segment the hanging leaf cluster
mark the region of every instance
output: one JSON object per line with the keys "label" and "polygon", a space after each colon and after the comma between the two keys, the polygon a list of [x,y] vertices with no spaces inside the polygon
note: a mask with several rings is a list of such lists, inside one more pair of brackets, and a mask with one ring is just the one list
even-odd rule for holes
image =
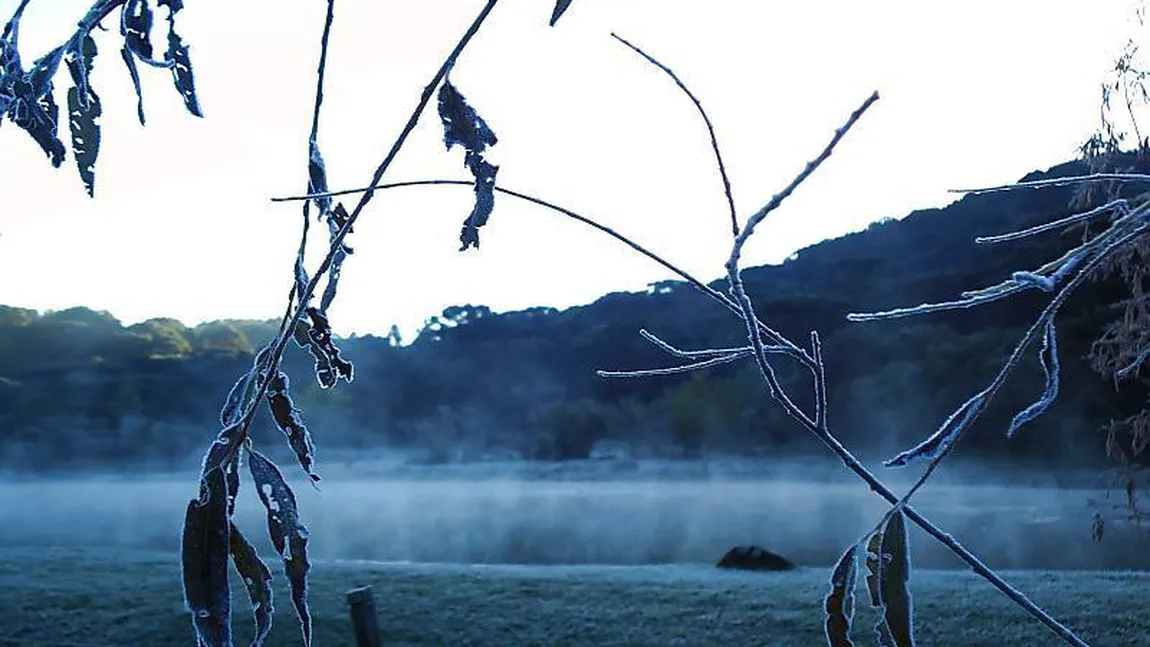
{"label": "hanging leaf cluster", "polygon": [[440,88],[438,96],[438,111],[445,131],[444,140],[447,150],[458,144],[465,148],[465,165],[475,178],[475,204],[463,224],[460,236],[461,245],[460,252],[472,247],[479,248],[479,228],[485,225],[493,209],[495,180],[499,167],[488,162],[483,154],[486,147],[497,143],[497,137],[487,124],[467,102],[463,95],[446,79]]}
{"label": "hanging leaf cluster", "polygon": [[865,580],[871,606],[882,610],[875,629],[880,647],[914,647],[913,607],[908,585],[911,569],[909,545],[904,514],[900,509],[890,515],[886,523],[863,542],[851,546],[843,553],[832,572],[830,583],[831,588],[824,601],[825,613],[825,636],[829,647],[853,647],[854,643],[850,635],[854,611],[854,594],[859,566],[860,547],[865,550],[862,554],[867,574]]}
{"label": "hanging leaf cluster", "polygon": [[62,62],[66,63],[71,81],[67,94],[67,121],[78,172],[89,196],[95,196],[95,167],[101,143],[100,119],[102,112],[100,99],[89,81],[98,49],[91,32],[118,8],[120,12],[120,31],[123,41],[121,56],[126,65],[138,98],[138,118],[145,123],[137,60],[154,67],[172,69],[174,83],[189,111],[196,116],[202,116],[195,90],[191,63],[186,46],[176,30],[176,15],[182,8],[182,0],[154,0],[168,10],[168,45],[162,59],[156,61],[150,38],[154,20],[151,0],[99,0],[91,7],[70,38],[25,68],[18,50],[20,21],[30,0],[23,0],[5,26],[0,39],[0,124],[7,119],[28,133],[44,152],[53,166],[59,167],[67,154],[59,135],[60,111],[54,96],[54,78]]}

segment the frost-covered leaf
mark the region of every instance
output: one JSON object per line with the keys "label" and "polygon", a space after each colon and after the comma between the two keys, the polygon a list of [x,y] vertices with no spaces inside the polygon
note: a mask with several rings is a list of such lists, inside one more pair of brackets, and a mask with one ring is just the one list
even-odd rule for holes
{"label": "frost-covered leaf", "polygon": [[3,40],[5,55],[4,75],[0,80],[0,95],[5,96],[6,116],[30,135],[45,152],[53,166],[59,167],[65,155],[65,147],[58,137],[59,109],[54,99],[52,77],[58,68],[64,52],[64,46],[58,47],[34,63],[31,69],[25,72],[21,66],[17,50],[16,37],[19,28],[13,21],[6,27]]}
{"label": "frost-covered leaf", "polygon": [[563,14],[571,4],[571,0],[557,0],[549,24],[550,26],[554,27]]}
{"label": "frost-covered leaf", "polygon": [[193,71],[189,55],[189,49],[176,30],[176,15],[183,7],[183,0],[158,0],[159,6],[167,6],[169,10],[168,20],[169,24],[168,47],[164,59],[172,64],[171,69],[175,86],[180,93],[187,109],[192,115],[199,117],[203,116],[195,90]]}
{"label": "frost-covered leaf", "polygon": [[[329,191],[328,187],[325,164],[317,142],[313,139],[309,143],[309,173],[308,194],[325,193]],[[331,204],[332,200],[330,196],[324,196],[313,199],[320,212],[318,218],[323,219],[331,210]]]}
{"label": "frost-covered leaf", "polygon": [[147,0],[127,0],[122,9],[122,16],[121,27],[125,41],[125,45],[130,52],[141,58],[149,60],[153,59],[153,48],[150,40],[150,36],[154,21],[154,16]]}
{"label": "frost-covered leaf", "polygon": [[354,365],[341,357],[341,353],[334,343],[331,328],[326,316],[313,307],[308,307],[306,311],[312,323],[299,322],[294,331],[293,338],[298,346],[307,349],[315,360],[315,372],[318,382],[322,388],[331,388],[340,377],[349,383],[354,379]]}
{"label": "frost-covered leaf", "polygon": [[892,642],[893,647],[914,647],[913,609],[908,584],[911,567],[910,562],[910,552],[903,511],[899,510],[892,515],[882,533],[879,566],[879,583],[884,610],[879,626],[885,626],[885,631],[877,627],[880,637],[884,636]]}
{"label": "frost-covered leaf", "polygon": [[949,449],[977,414],[981,411],[987,392],[983,391],[972,397],[951,414],[933,434],[921,443],[885,462],[884,465],[888,467],[904,466],[913,461],[920,460],[931,460],[944,453]]}
{"label": "frost-covered leaf", "polygon": [[186,607],[191,614],[198,643],[206,647],[231,647],[230,604],[228,577],[228,557],[230,549],[230,526],[227,513],[227,489],[223,470],[213,470],[204,477],[199,498],[191,500],[187,507],[182,542],[182,572]]}
{"label": "frost-covered leaf", "polygon": [[[333,256],[319,310],[322,313],[326,313],[337,293],[339,280],[341,275],[342,265],[348,255],[353,254],[353,249],[346,245],[346,235],[339,248]],[[351,218],[342,203],[338,203],[335,208],[328,216],[329,235],[332,243],[338,234]],[[352,232],[353,228],[347,231]]]}
{"label": "frost-covered leaf", "polygon": [[241,424],[237,423],[226,427],[221,430],[210,446],[203,459],[201,467],[201,479],[212,471],[217,470],[222,470],[229,460],[233,458],[238,452],[238,446],[244,431]]}
{"label": "frost-covered leaf", "polygon": [[263,364],[271,351],[273,344],[268,343],[253,357],[252,368],[238,379],[230,390],[220,411],[220,421],[223,426],[228,427],[238,423],[260,384],[256,376],[262,374]]}
{"label": "frost-covered leaf", "polygon": [[850,633],[854,610],[854,591],[857,580],[857,556],[858,544],[849,547],[843,554],[832,571],[830,591],[825,599],[825,634],[829,647],[855,647],[850,637]]}
{"label": "frost-covered leaf", "polygon": [[866,545],[865,564],[868,571],[866,581],[869,597],[872,607],[877,608],[882,607],[882,595],[880,585],[879,561],[881,552],[882,534],[881,530],[869,536]]}
{"label": "frost-covered leaf", "polygon": [[237,571],[244,581],[252,607],[256,628],[250,647],[260,647],[264,645],[271,628],[274,613],[273,592],[271,585],[272,577],[269,569],[259,556],[257,551],[242,534],[233,522],[230,527],[230,549],[233,563]]}
{"label": "frost-covered leaf", "polygon": [[68,107],[73,156],[77,164],[79,174],[90,197],[94,196],[95,166],[99,150],[101,133],[98,120],[102,113],[100,98],[94,91],[88,81],[97,53],[95,42],[90,36],[84,36],[78,51],[72,51],[68,53],[67,64],[75,85],[68,91]]}
{"label": "frost-covered leaf", "polygon": [[146,123],[140,79],[135,57],[126,45],[121,50],[121,57],[125,64],[129,72],[137,97],[137,105],[138,119],[141,125],[145,125]]}
{"label": "frost-covered leaf", "polygon": [[240,478],[239,474],[240,464],[240,454],[238,451],[227,464],[224,469],[225,481],[227,488],[228,497],[227,504],[227,513],[229,520],[233,516],[240,486]]}
{"label": "frost-covered leaf", "polygon": [[1040,416],[1054,401],[1057,397],[1059,388],[1059,367],[1057,351],[1057,337],[1054,319],[1052,317],[1045,326],[1042,347],[1040,351],[1040,361],[1045,377],[1045,388],[1040,398],[1022,411],[1015,415],[1006,433],[1007,437],[1011,437],[1022,425]]}
{"label": "frost-covered leaf", "polygon": [[448,150],[458,143],[466,149],[465,164],[476,180],[475,190],[476,200],[474,207],[463,225],[460,238],[462,245],[460,252],[472,247],[479,247],[478,229],[486,223],[493,208],[495,179],[499,167],[484,160],[483,153],[487,146],[497,144],[497,136],[449,81],[445,80],[440,89],[438,97],[438,111],[444,127],[444,141]]}
{"label": "frost-covered leaf", "polygon": [[315,448],[309,430],[300,417],[299,410],[295,408],[289,392],[290,382],[287,374],[281,371],[269,384],[267,395],[270,410],[277,425],[285,435],[301,466],[313,482],[318,482],[322,479],[313,471]]}
{"label": "frost-covered leaf", "polygon": [[273,545],[283,560],[285,573],[289,581],[294,606],[299,617],[305,646],[311,645],[311,620],[308,602],[307,576],[310,566],[307,556],[308,530],[299,520],[295,497],[279,470],[271,461],[255,450],[249,450],[248,455],[249,468],[262,503],[267,511],[268,530]]}

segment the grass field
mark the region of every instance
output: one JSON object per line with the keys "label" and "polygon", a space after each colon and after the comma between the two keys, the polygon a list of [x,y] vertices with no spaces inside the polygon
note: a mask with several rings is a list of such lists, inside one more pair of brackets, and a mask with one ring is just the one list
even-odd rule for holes
{"label": "grass field", "polygon": [[[549,566],[545,567],[382,564],[358,562],[320,562],[314,566],[311,586],[316,646],[354,645],[343,593],[356,585],[373,586],[384,645],[579,645],[815,646],[823,644],[821,604],[827,574],[822,568],[770,574],[725,572],[702,565],[618,567]],[[186,646],[193,644],[189,619],[183,610],[177,556],[164,553],[99,549],[6,549],[0,549],[0,647],[39,647]],[[1150,645],[1150,572],[1013,571],[1006,578],[1095,645]],[[959,571],[916,571],[912,580],[920,645],[999,646],[1055,645],[1057,640],[978,577]],[[297,628],[282,578],[277,572],[277,614],[270,645],[299,645]],[[252,632],[246,599],[233,583],[236,644],[245,645]],[[874,613],[865,602],[856,614],[855,639],[861,645],[873,644]]]}

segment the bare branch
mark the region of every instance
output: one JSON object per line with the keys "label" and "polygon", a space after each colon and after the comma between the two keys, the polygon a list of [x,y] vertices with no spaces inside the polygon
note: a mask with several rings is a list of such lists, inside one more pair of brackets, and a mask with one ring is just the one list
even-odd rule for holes
{"label": "bare branch", "polygon": [[687,87],[671,69],[648,54],[638,47],[612,32],[614,38],[633,50],[648,61],[666,73],[689,98],[693,101],[707,128],[723,185],[728,205],[733,236],[738,236],[739,231],[737,211],[733,198],[731,186],[719,148],[713,125],[699,100]]}

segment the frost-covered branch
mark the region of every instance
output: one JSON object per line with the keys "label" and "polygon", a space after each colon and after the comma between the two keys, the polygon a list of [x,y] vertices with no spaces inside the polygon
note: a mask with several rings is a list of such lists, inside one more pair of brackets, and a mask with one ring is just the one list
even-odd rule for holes
{"label": "frost-covered branch", "polygon": [[1097,173],[1088,175],[1064,177],[1022,182],[982,188],[966,189],[952,189],[948,192],[976,195],[988,193],[1010,191],[1021,189],[1036,189],[1060,186],[1068,186],[1094,182],[1111,181],[1137,183],[1150,183],[1150,175],[1131,173]]}

